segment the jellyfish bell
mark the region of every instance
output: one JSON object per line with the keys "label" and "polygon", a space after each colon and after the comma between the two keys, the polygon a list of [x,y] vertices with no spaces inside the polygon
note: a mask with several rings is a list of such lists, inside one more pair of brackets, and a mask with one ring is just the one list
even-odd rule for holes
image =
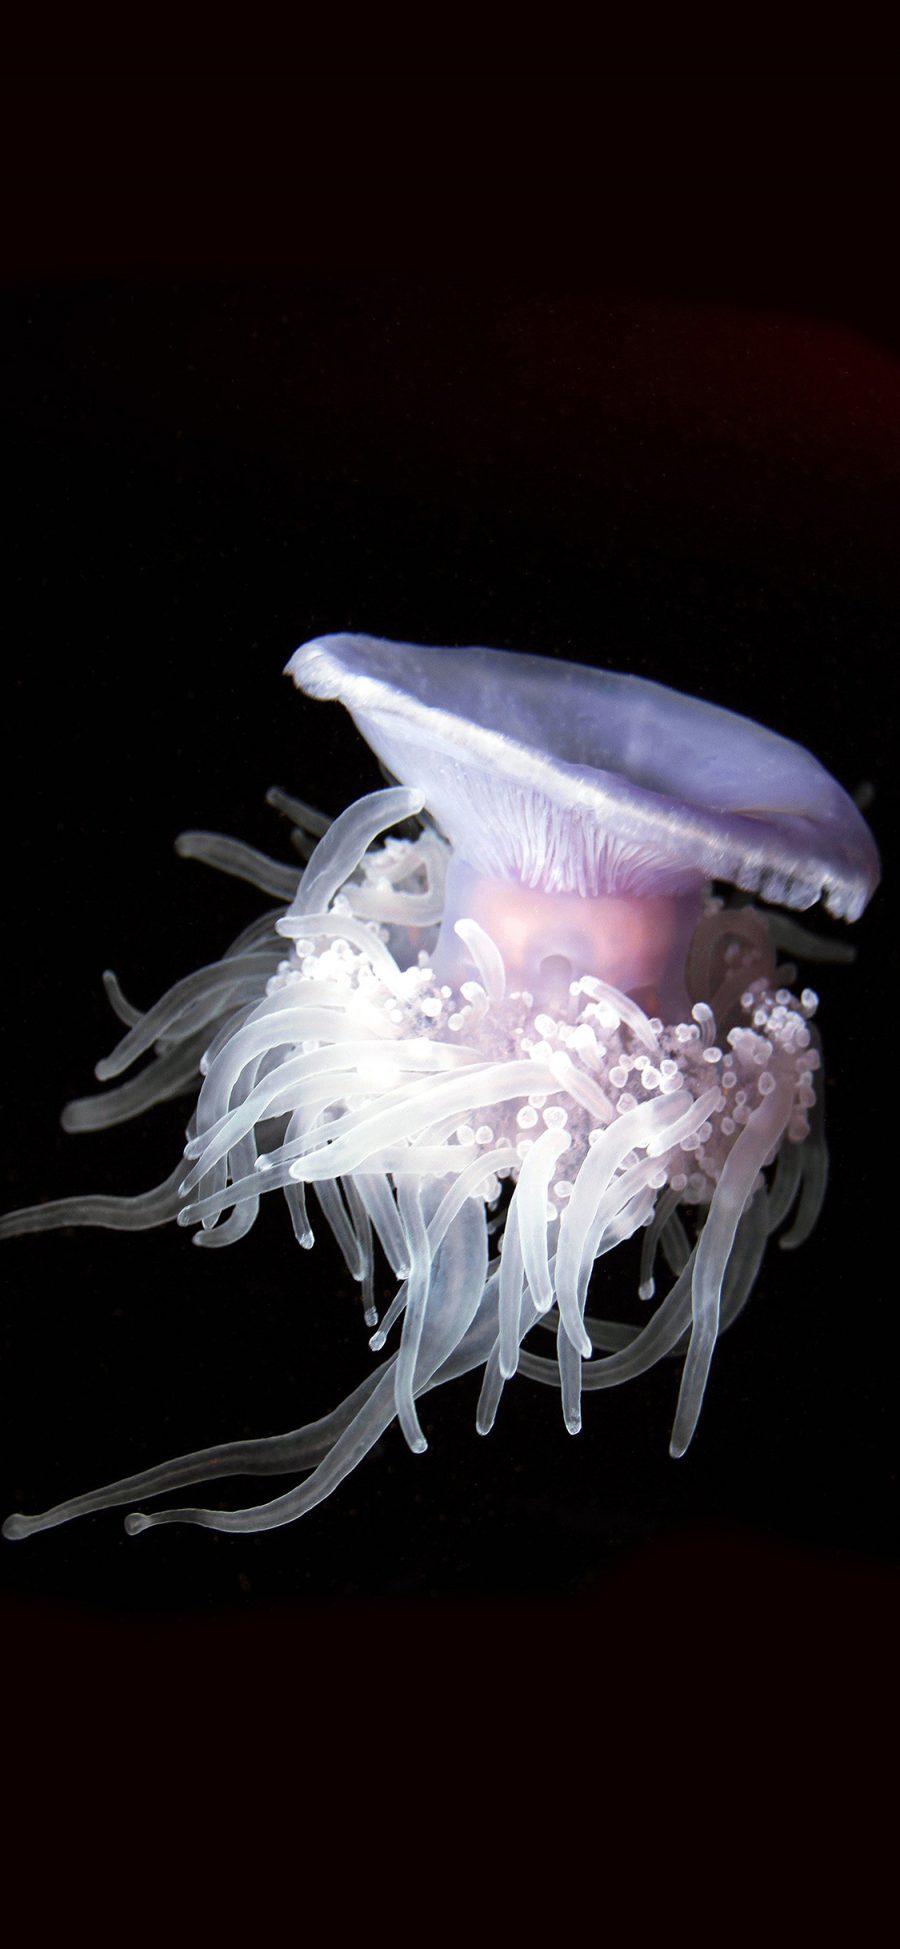
{"label": "jellyfish bell", "polygon": [[597,974],[671,1018],[686,1006],[684,968],[709,881],[723,881],[789,907],[806,908],[823,896],[830,913],[856,919],[878,881],[878,859],[870,832],[854,803],[807,750],[740,715],[640,678],[535,656],[480,648],[435,649],[337,634],[300,646],[286,671],[310,697],[342,701],[385,768],[417,789],[451,847],[442,923],[433,965],[442,978],[459,982],[469,965],[455,922],[472,915],[497,943],[509,973],[540,1000],[556,996],[569,978]]}
{"label": "jellyfish bell", "polygon": [[[281,866],[220,835],[184,834],[178,851],[249,879],[279,902],[220,957],[140,1012],[106,976],[107,994],[126,1031],[96,1072],[109,1091],[67,1107],[68,1130],[111,1126],[180,1091],[195,1096],[183,1160],[162,1186],[137,1198],[68,1198],[0,1220],[0,1237],[80,1223],[138,1229],[176,1219],[202,1248],[232,1244],[250,1231],[265,1192],[282,1190],[298,1243],[309,1248],[321,1214],[360,1289],[373,1353],[397,1346],[335,1411],[288,1435],[201,1450],[4,1526],[16,1538],[94,1510],[131,1503],[130,1533],[175,1520],[232,1532],[280,1527],[327,1497],[395,1419],[414,1453],[426,1447],[418,1403],[430,1391],[472,1368],[484,1370],[476,1426],[491,1428],[505,1384],[517,1373],[560,1390],[566,1428],[580,1427],[583,1394],[624,1383],[672,1354],[682,1370],[670,1449],[683,1455],[695,1431],[717,1335],[737,1317],[753,1286],[768,1235],[793,1219],[780,1243],[798,1245],[815,1223],[826,1176],[815,992],[794,993],[778,950],[841,957],[751,898],[856,919],[878,881],[878,854],[858,809],[807,751],[739,716],[640,679],[505,651],[429,648],[332,635],[301,646],[287,668],[308,696],[341,701],[397,784],[352,804],[333,822],[279,791],[269,800],[290,822],[304,868]],[[133,1505],[193,1482],[305,1471],[296,1489],[249,1509],[167,1508],[150,1513]],[[601,1286],[605,1255],[641,1235],[635,1282],[650,1315],[640,1328],[586,1311],[590,1286]],[[397,1289],[380,1319],[375,1297],[383,1263]],[[657,1301],[657,1260],[666,1261],[672,1284]],[[548,1328],[556,1338],[554,1359],[535,1350]],[[712,890],[712,882],[738,889],[737,905]]]}

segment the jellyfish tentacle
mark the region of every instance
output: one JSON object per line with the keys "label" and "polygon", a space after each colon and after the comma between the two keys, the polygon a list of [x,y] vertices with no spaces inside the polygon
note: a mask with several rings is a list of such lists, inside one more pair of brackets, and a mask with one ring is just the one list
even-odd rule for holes
{"label": "jellyfish tentacle", "polygon": [[723,1284],[719,1326],[720,1337],[738,1318],[751,1294],[757,1278],[769,1235],[768,1207],[769,1197],[762,1188],[758,1187],[745,1207],[737,1229]]}
{"label": "jellyfish tentacle", "polygon": [[399,786],[370,794],[350,806],[332,822],[314,850],[303,874],[290,913],[302,915],[326,909],[343,884],[358,867],[372,841],[396,823],[422,810],[424,795],[413,787]]}
{"label": "jellyfish tentacle", "polygon": [[[695,1254],[691,1253],[689,1262],[645,1327],[634,1330],[628,1344],[608,1355],[583,1366],[581,1372],[582,1390],[597,1390],[617,1385],[646,1371],[677,1345],[690,1321],[690,1301],[691,1275]],[[519,1370],[529,1378],[558,1388],[561,1384],[558,1363],[523,1349],[520,1355]]]}
{"label": "jellyfish tentacle", "polygon": [[803,1182],[804,1171],[800,1145],[788,1144],[781,1147],[776,1164],[773,1182],[767,1198],[767,1227],[770,1234],[790,1215]]}
{"label": "jellyfish tentacle", "polygon": [[749,1118],[726,1161],[712,1197],[709,1213],[699,1240],[692,1281],[693,1327],[683,1374],[669,1451],[676,1459],[684,1455],[695,1431],[718,1331],[720,1298],[725,1272],[741,1216],[753,1192],[761,1168],[785,1132],[793,1104],[793,1083],[783,1079],[764,1097]]}
{"label": "jellyfish tentacle", "polygon": [[5,1520],[2,1534],[13,1541],[65,1523],[82,1515],[166,1493],[203,1481],[283,1473],[312,1467],[326,1457],[341,1434],[362,1409],[394,1360],[377,1368],[330,1414],[282,1436],[230,1441],[183,1454],[171,1460],[63,1502],[35,1515],[14,1514]]}
{"label": "jellyfish tentacle", "polygon": [[540,1313],[548,1313],[555,1299],[548,1254],[546,1211],[550,1182],[556,1163],[572,1142],[567,1130],[549,1128],[538,1138],[522,1163],[513,1202],[518,1215],[518,1226],[526,1280],[536,1309]]}
{"label": "jellyfish tentacle", "polygon": [[[379,1366],[332,1414],[287,1435],[263,1440],[223,1444],[190,1454],[32,1516],[17,1514],[8,1518],[2,1533],[12,1540],[61,1524],[75,1517],[198,1482],[245,1474],[283,1473],[295,1467],[314,1469],[305,1482],[272,1502],[241,1510],[175,1509],[152,1512],[136,1511],[125,1520],[129,1535],[162,1523],[181,1522],[238,1533],[268,1530],[292,1521],[326,1498],[355,1467],[396,1417],[396,1356]],[[430,1302],[424,1318],[414,1384],[417,1395],[484,1361],[485,1324],[466,1342],[481,1305],[486,1302],[488,1335],[496,1332],[496,1305],[491,1312],[492,1285],[487,1276],[484,1218],[471,1200],[461,1208],[440,1246],[432,1271]]]}
{"label": "jellyfish tentacle", "polygon": [[657,1201],[653,1219],[645,1234],[642,1247],[639,1276],[639,1297],[646,1302],[655,1296],[655,1284],[653,1271],[657,1249],[664,1229],[677,1210],[681,1193],[670,1188]]}
{"label": "jellyfish tentacle", "polygon": [[[101,1059],[95,1066],[95,1073],[99,1081],[110,1080],[124,1071],[153,1045],[160,1034],[169,1033],[182,1014],[201,997],[210,1002],[212,1014],[245,978],[257,991],[263,969],[259,955],[246,954],[211,964],[180,980],[127,1031],[107,1057]],[[278,963],[273,959],[272,972]]]}
{"label": "jellyfish tentacle", "polygon": [[174,1044],[156,1059],[151,1066],[112,1089],[69,1100],[61,1113],[61,1125],[68,1135],[113,1127],[138,1118],[155,1105],[186,1094],[195,1084],[208,1035],[202,1031],[185,1042]]}
{"label": "jellyfish tentacle", "polygon": [[556,1292],[562,1324],[577,1351],[588,1359],[593,1351],[582,1323],[582,1306],[586,1284],[582,1268],[590,1243],[596,1212],[613,1183],[624,1158],[637,1146],[663,1145],[669,1131],[691,1112],[694,1102],[687,1092],[680,1089],[665,1097],[656,1098],[619,1116],[615,1123],[603,1129],[585,1156],[575,1181],[573,1193],[561,1217],[556,1269]]}
{"label": "jellyfish tentacle", "polygon": [[781,1249],[792,1251],[806,1241],[816,1224],[821,1211],[827,1185],[829,1165],[825,1128],[823,1092],[818,1089],[815,1102],[810,1111],[810,1128],[808,1138],[799,1146],[802,1177],[798,1202],[793,1224],[788,1232],[779,1239]]}
{"label": "jellyfish tentacle", "polygon": [[[129,1534],[163,1523],[186,1522],[209,1528],[237,1532],[265,1530],[291,1522],[326,1498],[354,1468],[396,1417],[395,1361],[380,1370],[380,1378],[359,1411],[306,1482],[273,1502],[242,1511],[179,1509],[150,1513],[136,1511],[125,1520]],[[482,1214],[470,1200],[458,1213],[443,1242],[432,1269],[430,1300],[424,1317],[415,1378],[415,1392],[424,1391],[438,1379],[438,1371],[463,1342],[486,1293],[486,1236]]]}
{"label": "jellyfish tentacle", "polygon": [[560,1322],[557,1337],[557,1356],[564,1422],[569,1433],[574,1435],[580,1431],[582,1423],[581,1410],[581,1393],[583,1360],[580,1350],[575,1347],[560,1318]]}
{"label": "jellyfish tentacle", "polygon": [[408,1444],[414,1453],[423,1453],[427,1445],[414,1407],[414,1383],[431,1281],[432,1264],[422,1200],[422,1190],[415,1178],[403,1177],[398,1184],[398,1205],[408,1247],[410,1263],[402,1334],[395,1377],[395,1403],[400,1425]]}
{"label": "jellyfish tentacle", "polygon": [[133,1196],[94,1194],[70,1197],[13,1211],[0,1217],[0,1240],[37,1232],[50,1231],[73,1226],[88,1226],[114,1230],[139,1230],[150,1229],[170,1222],[178,1216],[180,1207],[178,1186],[183,1167],[180,1162],[177,1168],[158,1186],[149,1191]]}
{"label": "jellyfish tentacle", "polygon": [[261,891],[282,900],[290,901],[296,896],[300,874],[296,867],[283,864],[248,844],[227,835],[205,830],[190,830],[180,833],[175,842],[175,851],[180,858],[193,860],[233,877],[246,881]]}

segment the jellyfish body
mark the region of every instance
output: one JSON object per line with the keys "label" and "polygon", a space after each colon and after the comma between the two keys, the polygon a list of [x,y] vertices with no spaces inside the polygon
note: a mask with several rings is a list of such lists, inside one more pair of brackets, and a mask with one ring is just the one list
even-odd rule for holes
{"label": "jellyfish body", "polygon": [[[120,1121],[200,1081],[183,1162],[164,1186],[140,1199],[75,1199],[10,1215],[0,1235],[84,1222],[136,1228],[178,1219],[203,1247],[231,1243],[250,1230],[265,1191],[283,1190],[298,1243],[311,1245],[310,1189],[362,1292],[372,1351],[399,1344],[331,1416],[287,1436],[204,1449],[33,1516],[10,1516],[3,1532],[15,1538],[83,1513],[223,1476],[308,1471],[298,1488],[249,1510],[174,1508],[128,1515],[130,1532],[171,1520],[242,1532],[287,1524],[330,1493],[395,1419],[415,1453],[426,1447],[417,1403],[427,1392],[471,1368],[484,1368],[477,1427],[491,1428],[505,1383],[518,1373],[560,1389],[565,1427],[578,1430],[583,1392],[623,1383],[672,1353],[682,1366],[670,1451],[681,1456],[695,1432],[717,1334],[737,1316],[753,1285],[768,1234],[796,1212],[784,1244],[799,1244],[816,1219],[826,1174],[813,991],[794,994],[775,964],[778,944],[797,945],[798,927],[712,893],[713,881],[801,910],[822,897],[832,914],[856,919],[878,880],[877,852],[857,808],[808,752],[747,720],[642,680],[506,651],[429,649],[340,635],[301,646],[287,670],[309,696],[342,701],[397,785],[357,802],[333,822],[274,792],[308,863],[298,873],[215,836],[184,835],[179,850],[248,877],[283,900],[210,967],[188,977],[144,1015],[129,1007],[110,976],[106,986],[127,1033],[96,1073],[110,1082],[152,1050],[137,1077],[67,1109],[70,1130]],[[655,1260],[665,1258],[673,1283],[640,1329],[587,1313],[589,1287],[604,1256],[640,1233],[640,1297],[655,1300]],[[376,1243],[398,1287],[382,1320],[375,1309]],[[554,1359],[524,1344],[538,1327],[555,1333]]]}

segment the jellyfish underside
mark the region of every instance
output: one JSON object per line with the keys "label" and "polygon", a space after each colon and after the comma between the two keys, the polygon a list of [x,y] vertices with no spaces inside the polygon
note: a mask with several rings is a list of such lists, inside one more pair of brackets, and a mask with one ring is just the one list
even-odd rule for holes
{"label": "jellyfish underside", "polygon": [[[283,1189],[298,1243],[313,1244],[306,1200],[309,1186],[359,1288],[375,1353],[399,1325],[399,1344],[332,1413],[290,1434],[210,1446],[33,1515],[10,1515],[3,1534],[16,1539],[92,1511],[130,1503],[129,1533],[171,1521],[242,1533],[289,1524],[331,1494],[396,1418],[415,1453],[426,1447],[416,1405],[428,1392],[473,1369],[484,1369],[476,1426],[491,1429],[505,1383],[516,1373],[560,1390],[566,1428],[579,1429],[582,1393],[622,1384],[672,1355],[682,1367],[670,1452],[683,1455],[695,1431],[716,1339],[747,1303],[769,1234],[795,1214],[782,1246],[798,1246],[812,1229],[824,1194],[826,1168],[812,991],[790,992],[794,969],[775,967],[779,945],[832,959],[850,957],[784,919],[691,885],[671,920],[655,969],[647,908],[635,912],[631,993],[606,979],[594,939],[593,966],[572,961],[570,903],[549,946],[528,940],[528,915],[544,931],[549,896],[493,887],[460,912],[460,877],[443,836],[421,817],[422,794],[400,785],[361,800],[333,822],[279,791],[269,801],[290,820],[302,873],[219,835],[185,834],[178,851],[249,880],[282,903],[247,928],[218,961],[183,980],[146,1013],[131,1007],[111,974],[104,985],[126,1033],[96,1074],[114,1087],[68,1106],[63,1122],[71,1132],[116,1124],[201,1084],[183,1161],[162,1186],[138,1198],[71,1197],[0,1220],[0,1236],[84,1224],[136,1230],[178,1219],[204,1248],[234,1243],[251,1229],[264,1191]],[[587,1313],[588,1288],[603,1256],[639,1233],[640,1299],[655,1301],[654,1264],[663,1258],[672,1282],[641,1328]],[[295,1472],[306,1479],[272,1501],[239,1510],[179,1507],[147,1512],[133,1504],[198,1483]],[[380,1322],[375,1306],[376,1250],[399,1285]],[[672,988],[685,996],[684,1019],[665,1021],[655,1006]],[[543,992],[517,985],[527,954]],[[535,1347],[540,1328],[557,1339],[552,1360]]]}

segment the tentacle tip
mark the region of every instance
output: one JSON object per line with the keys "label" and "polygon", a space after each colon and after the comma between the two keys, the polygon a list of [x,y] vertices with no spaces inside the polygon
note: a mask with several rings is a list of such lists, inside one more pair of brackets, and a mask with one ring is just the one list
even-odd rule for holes
{"label": "tentacle tip", "polygon": [[124,1525],[126,1533],[130,1536],[134,1536],[153,1526],[155,1519],[150,1515],[138,1511],[129,1513],[125,1518]]}
{"label": "tentacle tip", "polygon": [[369,1343],[369,1347],[372,1352],[380,1352],[386,1344],[386,1334],[380,1327],[370,1338]]}
{"label": "tentacle tip", "polygon": [[669,1447],[669,1454],[672,1459],[681,1459],[686,1453],[691,1441],[691,1434],[685,1435],[673,1433]]}
{"label": "tentacle tip", "polygon": [[493,1425],[493,1418],[486,1420],[476,1417],[476,1431],[479,1436],[487,1436],[491,1432]]}
{"label": "tentacle tip", "polygon": [[499,1360],[500,1372],[504,1380],[509,1380],[515,1377],[518,1369],[518,1349],[516,1349],[515,1354],[511,1356],[501,1355]]}
{"label": "tentacle tip", "polygon": [[570,1435],[576,1435],[580,1433],[582,1428],[582,1419],[580,1413],[576,1414],[569,1413],[565,1415],[565,1424],[567,1431]]}
{"label": "tentacle tip", "polygon": [[2,1538],[13,1541],[20,1540],[27,1535],[32,1527],[32,1520],[20,1513],[13,1513],[2,1523]]}
{"label": "tentacle tip", "polygon": [[800,1235],[794,1229],[781,1236],[778,1241],[779,1249],[784,1251],[793,1252],[800,1244],[804,1243],[808,1234],[806,1230]]}
{"label": "tentacle tip", "polygon": [[101,1082],[107,1081],[116,1074],[116,1070],[109,1057],[98,1060],[94,1067],[94,1075],[96,1079]]}

